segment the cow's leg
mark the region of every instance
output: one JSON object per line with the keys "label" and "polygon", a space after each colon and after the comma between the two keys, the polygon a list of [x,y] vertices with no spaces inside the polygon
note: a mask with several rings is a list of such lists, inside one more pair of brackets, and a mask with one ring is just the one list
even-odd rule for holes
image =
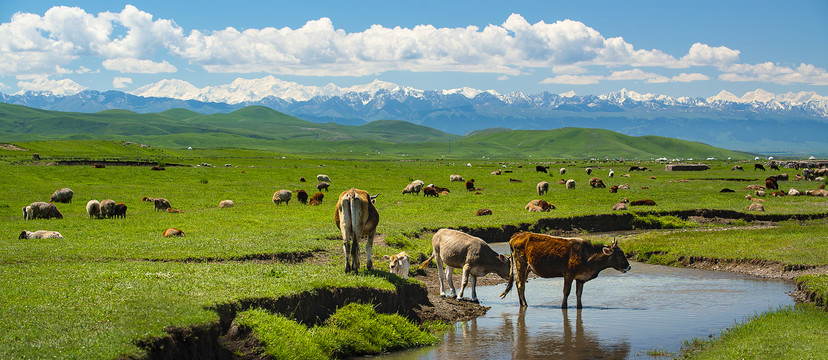
{"label": "cow's leg", "polygon": [[373,237],[373,235],[370,235],[367,240],[366,244],[367,264],[366,262],[367,270],[372,270],[373,261],[372,260]]}
{"label": "cow's leg", "polygon": [[359,273],[359,237],[351,235],[352,241],[350,245],[351,267],[354,273]]}
{"label": "cow's leg", "polygon": [[563,292],[563,298],[561,307],[563,308],[567,308],[568,306],[568,296],[570,295],[573,278],[570,277],[565,275],[564,277]]}
{"label": "cow's leg", "polygon": [[582,302],[581,300],[582,296],[583,288],[585,281],[580,280],[576,280],[576,291],[577,305],[577,309],[581,309],[582,307]]}
{"label": "cow's leg", "polygon": [[528,273],[528,265],[525,261],[525,259],[518,259],[515,256],[515,260],[521,260],[515,262],[516,272],[515,286],[517,287],[519,302],[521,307],[527,307],[527,303],[525,299],[525,284],[527,279]]}
{"label": "cow's leg", "polygon": [[437,272],[440,284],[440,296],[446,296],[446,291],[444,274],[443,269],[443,263],[440,255],[435,249],[435,259],[437,263]]}
{"label": "cow's leg", "polygon": [[344,225],[343,227],[342,233],[343,241],[343,249],[345,257],[345,272],[347,273],[352,270],[351,266],[350,247],[350,241],[351,243],[350,235],[348,231],[347,232]]}
{"label": "cow's leg", "polygon": [[461,300],[463,296],[465,290],[468,284],[469,277],[470,273],[470,266],[469,264],[465,264],[462,269],[461,286],[460,291],[457,297],[458,300]]}
{"label": "cow's leg", "polygon": [[473,275],[471,275],[471,281],[472,297],[472,301],[476,303],[478,303],[479,302],[476,295],[476,282],[477,276]]}
{"label": "cow's leg", "polygon": [[456,292],[455,288],[453,284],[453,271],[455,269],[447,265],[446,266],[445,272],[446,276],[446,280],[448,284],[451,291],[450,296],[451,297],[456,297]]}

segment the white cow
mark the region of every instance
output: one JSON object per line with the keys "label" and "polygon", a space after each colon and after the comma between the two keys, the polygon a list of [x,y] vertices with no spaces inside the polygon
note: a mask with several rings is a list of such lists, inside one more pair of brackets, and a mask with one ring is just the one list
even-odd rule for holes
{"label": "white cow", "polygon": [[379,215],[373,203],[378,195],[370,196],[366,191],[352,188],[341,193],[335,208],[335,222],[342,234],[346,263],[345,272],[358,272],[359,266],[359,240],[367,237],[366,248],[367,262],[366,266],[368,270],[372,270],[372,254],[373,240],[379,220]]}

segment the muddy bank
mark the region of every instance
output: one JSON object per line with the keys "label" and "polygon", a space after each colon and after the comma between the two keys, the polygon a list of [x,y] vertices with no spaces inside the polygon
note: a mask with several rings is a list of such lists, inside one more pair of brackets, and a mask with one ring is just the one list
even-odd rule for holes
{"label": "muddy bank", "polygon": [[826,308],[824,309],[828,310],[828,300],[823,294],[813,291],[808,290],[804,282],[798,282],[796,291],[792,295],[796,300],[798,302],[804,302],[811,303],[819,307]]}
{"label": "muddy bank", "polygon": [[[819,266],[815,265],[797,265],[785,264],[777,261],[754,259],[722,259],[705,257],[687,256],[679,256],[674,261],[664,265],[685,267],[719,271],[725,271],[743,274],[757,277],[779,279],[793,281],[799,276],[811,274],[824,274],[828,273],[828,266],[823,265]],[[650,263],[650,258],[655,255],[664,255],[664,252],[651,252],[641,254],[633,252],[627,254],[628,258],[641,262]]]}

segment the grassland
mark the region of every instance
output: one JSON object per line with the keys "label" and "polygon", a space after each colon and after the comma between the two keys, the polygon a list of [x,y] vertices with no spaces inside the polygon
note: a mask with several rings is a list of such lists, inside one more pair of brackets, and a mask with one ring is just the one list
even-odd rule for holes
{"label": "grassland", "polygon": [[[164,335],[167,328],[188,327],[218,321],[214,306],[255,298],[274,298],[325,287],[368,287],[394,289],[387,279],[369,274],[342,275],[341,241],[332,220],[334,199],[342,191],[353,186],[380,194],[377,204],[380,215],[379,231],[388,244],[397,244],[416,257],[428,248],[427,240],[415,235],[442,227],[499,228],[506,225],[533,224],[544,218],[606,214],[621,197],[654,199],[658,206],[633,212],[717,209],[743,212],[747,204],[745,184],[761,183],[767,173],[729,171],[734,162],[712,162],[713,170],[701,172],[665,172],[661,163],[643,164],[654,171],[630,173],[630,177],[606,178],[610,168],[620,177],[632,163],[569,161],[523,157],[473,157],[427,160],[377,158],[345,152],[326,157],[257,150],[227,149],[194,150],[146,148],[102,140],[16,143],[29,151],[0,150],[0,239],[0,309],[0,358],[39,358],[43,357],[109,359],[121,356],[139,356],[144,351],[137,342]],[[792,264],[826,265],[825,240],[826,220],[814,220],[806,226],[785,225],[775,228],[673,233],[624,237],[621,245],[628,251],[721,258],[760,258]],[[45,201],[56,188],[70,187],[76,192],[73,204],[57,204],[65,219],[23,221],[20,207],[35,201]],[[273,205],[271,195],[278,189],[315,191],[315,175],[329,174],[333,183],[321,206]],[[825,198],[801,197],[766,198],[767,215],[825,214],[828,210]],[[151,171],[147,167],[111,166],[98,170],[90,166],[56,166],[47,164],[66,159],[141,159],[170,164],[212,163],[215,167],[167,166],[165,171]],[[86,200],[108,198],[128,204],[126,219],[90,220],[85,212]],[[452,189],[449,195],[432,198],[400,194],[405,185],[416,179]],[[534,185],[543,180],[553,184],[545,199],[557,207],[550,213],[527,213],[522,206],[538,197]],[[266,260],[298,254],[326,252],[334,266],[311,261],[293,264]],[[23,230],[59,230],[64,240],[17,240]],[[604,189],[590,189],[586,182],[592,176],[601,176],[608,185],[629,183],[631,188],[613,195]],[[167,198],[182,214],[155,212],[150,204],[139,200],[144,196]],[[480,194],[465,191],[461,183],[449,183],[450,173],[476,179]],[[536,163],[568,168],[566,175],[536,173]],[[181,228],[187,237],[167,239],[160,235],[168,227]],[[574,178],[579,184],[573,191],[555,183],[561,178]],[[820,185],[812,182],[789,182],[782,185],[807,190]],[[376,257],[400,251],[395,247],[376,246]],[[473,217],[476,209],[492,208],[493,216]],[[219,210],[218,202],[230,198],[237,206]],[[31,152],[38,152],[43,160],[32,163]],[[782,246],[773,242],[779,237],[790,238]],[[718,193],[724,187],[737,190],[734,194]],[[489,174],[495,170],[512,171],[499,176]],[[589,166],[595,170],[590,176],[584,170]]]}

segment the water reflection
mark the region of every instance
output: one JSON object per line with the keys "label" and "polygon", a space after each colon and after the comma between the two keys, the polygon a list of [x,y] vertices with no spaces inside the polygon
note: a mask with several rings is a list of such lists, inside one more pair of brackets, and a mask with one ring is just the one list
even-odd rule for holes
{"label": "water reflection", "polygon": [[526,326],[527,311],[531,315],[532,309],[521,309],[518,313],[511,359],[547,359],[551,356],[560,359],[622,359],[627,358],[631,348],[627,341],[622,340],[609,344],[602,344],[598,337],[584,328],[581,308],[572,310],[575,314],[575,322],[574,331],[569,315],[569,309],[561,309],[562,331],[554,332],[536,333],[534,328]]}

